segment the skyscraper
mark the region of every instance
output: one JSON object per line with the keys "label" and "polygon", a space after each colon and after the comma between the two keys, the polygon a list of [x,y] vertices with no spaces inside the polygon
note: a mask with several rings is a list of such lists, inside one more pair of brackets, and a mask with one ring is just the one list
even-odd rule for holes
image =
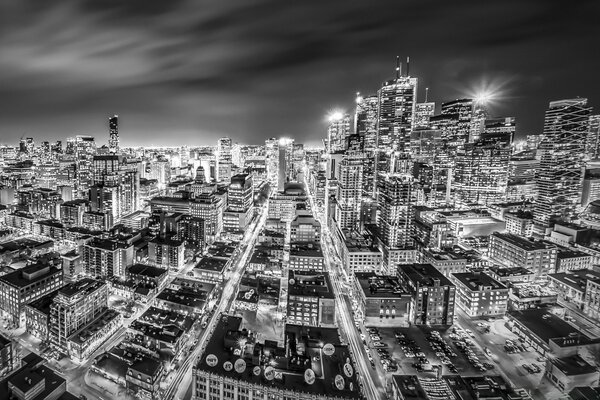
{"label": "skyscraper", "polygon": [[463,206],[470,203],[489,204],[500,202],[504,200],[508,181],[508,174],[512,140],[515,132],[515,119],[511,117],[503,118],[489,119],[485,121],[485,129],[480,138],[473,143],[467,143],[458,150],[455,163],[454,184],[456,201]]}
{"label": "skyscraper", "polygon": [[362,137],[365,151],[375,151],[377,147],[377,120],[378,100],[378,96],[372,95],[363,97],[358,94],[356,100],[355,123],[355,133]]}
{"label": "skyscraper", "polygon": [[[391,153],[397,152],[401,155],[407,155],[410,151],[410,137],[414,124],[414,120],[416,104],[417,78],[413,78],[407,75],[402,76],[400,72],[400,64],[398,64],[396,78],[392,80],[385,82],[382,87],[378,90],[378,123],[377,127],[378,135],[377,147],[380,155],[380,163],[389,160]],[[384,171],[384,169],[379,168],[378,171]],[[390,167],[386,163],[385,168]]]}
{"label": "skyscraper", "polygon": [[421,103],[417,103],[415,107],[415,119],[414,128],[425,128],[429,127],[430,117],[434,115],[435,111],[435,102],[425,102]]}
{"label": "skyscraper", "polygon": [[585,153],[585,145],[588,134],[590,116],[593,108],[588,106],[586,98],[577,98],[554,101],[550,102],[549,107],[545,115],[544,132],[544,140],[540,143],[539,150],[541,154],[540,167],[537,180],[538,196],[534,205],[534,221],[538,227],[547,227],[554,221],[560,219],[568,219],[577,211],[582,189],[582,170]]}
{"label": "skyscraper", "polygon": [[340,151],[344,151],[347,147],[347,139],[351,132],[351,118],[349,114],[339,112],[335,112],[329,118],[329,124],[327,134],[327,153],[334,153]]}
{"label": "skyscraper", "polygon": [[229,137],[219,138],[217,145],[217,180],[223,182],[227,182],[231,179],[232,169],[232,141]]}
{"label": "skyscraper", "polygon": [[119,144],[118,121],[118,115],[113,115],[115,116],[109,117],[109,138],[108,145],[110,153],[114,154],[118,153],[119,149]]}
{"label": "skyscraper", "polygon": [[363,166],[364,154],[359,152],[348,152],[342,161],[339,165],[339,176],[336,196],[337,200],[335,217],[337,224],[340,229],[348,229],[352,230],[357,228],[360,220],[360,214],[363,179]]}

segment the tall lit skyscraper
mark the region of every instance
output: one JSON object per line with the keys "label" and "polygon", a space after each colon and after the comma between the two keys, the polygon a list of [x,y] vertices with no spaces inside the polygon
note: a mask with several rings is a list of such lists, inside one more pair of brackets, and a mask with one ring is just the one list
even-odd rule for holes
{"label": "tall lit skyscraper", "polygon": [[434,115],[435,111],[435,102],[425,102],[421,103],[417,103],[415,109],[415,119],[414,128],[428,128],[430,125],[430,118]]}
{"label": "tall lit skyscraper", "polygon": [[218,167],[217,174],[217,180],[223,182],[227,182],[231,179],[232,169],[232,141],[229,137],[219,138],[217,145],[217,163]]}
{"label": "tall lit skyscraper", "polygon": [[108,145],[110,153],[114,154],[118,153],[119,149],[119,144],[118,121],[118,115],[115,115],[109,118],[109,140]]}
{"label": "tall lit skyscraper", "polygon": [[334,153],[340,151],[344,151],[347,147],[347,139],[351,133],[351,118],[349,114],[338,112],[334,112],[329,117],[329,124],[327,132],[327,153]]}
{"label": "tall lit skyscraper", "polygon": [[589,129],[586,146],[586,157],[592,159],[597,159],[600,155],[600,115],[591,115],[589,119]]}
{"label": "tall lit skyscraper", "polygon": [[377,129],[378,135],[377,146],[378,150],[377,159],[377,172],[394,172],[395,165],[403,165],[391,159],[406,159],[410,153],[410,138],[413,127],[416,105],[417,79],[409,76],[407,70],[406,75],[401,75],[401,65],[398,60],[396,72],[396,78],[386,82],[378,91],[378,122]]}
{"label": "tall lit skyscraper", "polygon": [[347,152],[339,166],[338,183],[336,197],[337,200],[335,217],[337,224],[340,229],[357,229],[360,219],[360,215],[363,179],[363,168],[364,154],[359,152]]}
{"label": "tall lit skyscraper", "polygon": [[278,170],[279,148],[279,140],[275,138],[270,138],[265,140],[265,160],[267,172],[267,179],[271,186],[271,187],[275,187],[278,183]]}
{"label": "tall lit skyscraper", "polygon": [[555,101],[551,102],[545,116],[544,131],[544,140],[540,143],[539,150],[541,154],[540,167],[537,180],[538,195],[534,207],[534,221],[538,226],[545,227],[550,226],[554,220],[568,219],[574,215],[580,202],[582,187],[582,170],[585,153],[585,145],[588,134],[590,116],[593,108],[588,106],[586,98],[575,98]]}
{"label": "tall lit skyscraper", "polygon": [[503,118],[489,119],[485,121],[485,129],[480,138],[473,143],[467,143],[458,150],[455,163],[454,184],[456,201],[461,205],[466,205],[472,203],[491,204],[503,201],[505,197],[508,180],[509,165],[512,141],[515,131],[515,119],[511,117]]}
{"label": "tall lit skyscraper", "polygon": [[377,149],[377,121],[378,99],[377,95],[372,95],[363,97],[358,94],[356,100],[355,123],[355,133],[362,137],[365,151],[373,151]]}

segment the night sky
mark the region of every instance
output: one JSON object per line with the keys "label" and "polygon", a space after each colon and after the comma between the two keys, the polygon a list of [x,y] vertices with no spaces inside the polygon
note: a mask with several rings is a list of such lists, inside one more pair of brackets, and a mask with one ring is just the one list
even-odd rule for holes
{"label": "night sky", "polygon": [[107,116],[117,113],[121,116],[120,136],[123,145],[149,145],[214,144],[219,136],[229,136],[240,143],[259,144],[267,137],[290,136],[308,144],[317,144],[326,130],[325,114],[337,108],[353,111],[355,92],[374,93],[382,81],[394,76],[395,56],[411,56],[410,74],[419,78],[419,101],[423,100],[425,87],[430,87],[430,100],[440,102],[470,95],[484,86],[497,93],[490,111],[497,116],[516,115],[518,135],[540,132],[548,100],[585,96],[600,114],[600,1],[507,0],[453,1],[406,0],[318,1],[245,0],[201,1],[158,0],[70,1],[55,2],[16,0],[0,2],[0,142],[15,144],[21,136],[33,136],[36,141],[61,139],[78,134],[93,134],[101,145],[108,140]]}

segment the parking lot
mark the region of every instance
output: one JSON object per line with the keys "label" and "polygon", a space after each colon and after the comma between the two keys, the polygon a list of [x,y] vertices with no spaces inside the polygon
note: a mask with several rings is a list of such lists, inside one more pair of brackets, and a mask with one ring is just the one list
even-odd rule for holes
{"label": "parking lot", "polygon": [[495,365],[485,352],[476,346],[471,337],[466,331],[449,329],[444,331],[413,326],[409,328],[381,328],[365,327],[361,332],[361,337],[368,352],[369,358],[374,369],[380,363],[383,370],[389,374],[395,373],[406,374],[436,374],[439,368],[443,374],[459,374],[476,375],[497,374]]}

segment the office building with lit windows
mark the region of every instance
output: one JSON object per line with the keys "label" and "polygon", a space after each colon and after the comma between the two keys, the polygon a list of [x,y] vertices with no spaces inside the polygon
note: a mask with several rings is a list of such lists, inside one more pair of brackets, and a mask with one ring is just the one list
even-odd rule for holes
{"label": "office building with lit windows", "polygon": [[534,222],[541,228],[550,226],[554,222],[558,220],[572,217],[579,209],[582,189],[585,146],[589,128],[589,120],[592,110],[585,98],[577,98],[554,101],[550,102],[549,107],[545,115],[543,135],[544,139],[540,144],[538,150],[541,155],[540,165],[537,177],[537,188],[538,194],[534,204]]}
{"label": "office building with lit windows", "polygon": [[56,290],[63,285],[63,273],[61,269],[48,265],[39,263],[30,265],[0,277],[0,310],[12,319],[12,323],[18,327],[24,321],[24,306]]}
{"label": "office building with lit windows", "polygon": [[464,273],[452,273],[452,279],[456,287],[456,305],[470,317],[503,316],[507,310],[509,288],[500,282],[483,272],[466,272]]}

